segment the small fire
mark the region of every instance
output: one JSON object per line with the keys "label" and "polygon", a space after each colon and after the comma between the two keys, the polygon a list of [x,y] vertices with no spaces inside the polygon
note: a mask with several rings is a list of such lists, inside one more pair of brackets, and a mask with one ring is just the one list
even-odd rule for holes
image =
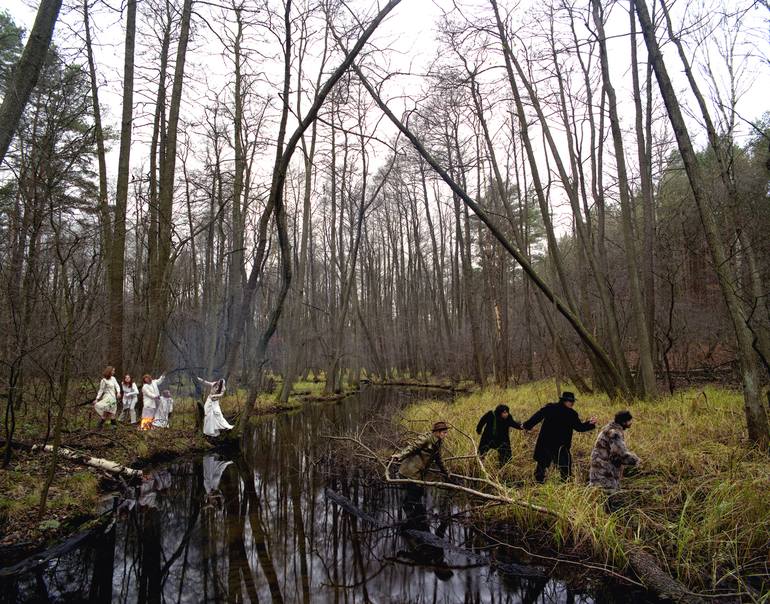
{"label": "small fire", "polygon": [[141,418],[140,430],[147,431],[145,430],[150,430],[152,427],[153,418]]}

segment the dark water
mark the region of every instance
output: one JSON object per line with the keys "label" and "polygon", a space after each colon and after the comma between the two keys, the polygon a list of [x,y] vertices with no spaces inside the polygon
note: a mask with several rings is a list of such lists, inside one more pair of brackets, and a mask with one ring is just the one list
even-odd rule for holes
{"label": "dark water", "polygon": [[[132,499],[124,500],[115,523],[75,549],[30,574],[3,580],[0,601],[121,602],[394,602],[573,602],[626,601],[639,598],[615,586],[593,582],[592,592],[559,579],[539,575],[544,569],[517,567],[509,552],[492,548],[471,529],[453,518],[463,503],[437,491],[427,493],[425,515],[404,519],[400,492],[357,469],[355,457],[339,459],[329,453],[338,446],[322,436],[359,428],[376,416],[393,416],[411,395],[390,389],[371,389],[338,404],[308,405],[302,412],[263,420],[255,426],[248,446],[240,458],[228,461],[217,454],[157,470]],[[353,515],[334,502],[327,489],[354,503],[362,514]]]}

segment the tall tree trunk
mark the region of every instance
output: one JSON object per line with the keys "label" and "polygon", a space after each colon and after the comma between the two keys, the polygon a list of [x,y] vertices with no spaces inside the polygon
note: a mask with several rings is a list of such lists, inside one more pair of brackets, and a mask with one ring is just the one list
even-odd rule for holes
{"label": "tall tree trunk", "polygon": [[169,297],[168,285],[171,256],[173,216],[172,217],[178,130],[187,46],[189,37],[192,8],[192,0],[184,0],[180,25],[180,34],[177,49],[174,77],[170,99],[168,123],[166,133],[165,156],[161,166],[158,196],[158,251],[154,269],[154,277],[151,281],[152,310],[154,318],[150,339],[152,345],[148,351],[153,361],[152,366],[161,366],[162,352],[162,343],[160,337],[165,328],[168,312]]}
{"label": "tall tree trunk", "polygon": [[89,0],[84,0],[83,5],[84,26],[87,58],[88,63],[92,97],[92,105],[94,116],[94,134],[97,150],[99,189],[98,205],[102,226],[101,232],[102,254],[105,259],[109,257],[109,247],[112,233],[111,222],[108,205],[108,190],[105,146],[98,92],[98,83],[90,29]]}
{"label": "tall tree trunk", "polygon": [[633,216],[629,194],[627,170],[615,92],[610,77],[603,17],[600,13],[599,0],[592,0],[592,10],[594,23],[597,29],[600,51],[600,57],[602,76],[605,92],[607,96],[611,129],[617,165],[619,194],[621,209],[621,219],[628,273],[633,318],[636,326],[639,351],[639,365],[641,374],[642,396],[646,398],[656,396],[657,392],[651,346],[651,341],[639,277],[636,255],[636,244],[633,232]]}
{"label": "tall tree trunk", "polygon": [[655,281],[654,277],[655,263],[655,204],[652,177],[652,148],[651,119],[647,119],[645,128],[645,115],[651,115],[651,66],[648,60],[646,74],[647,103],[646,114],[643,110],[641,98],[641,89],[638,69],[636,19],[632,0],[631,1],[630,18],[633,98],[635,107],[635,126],[640,178],[640,190],[642,202],[642,243],[640,256],[642,260],[641,271],[645,301],[645,307],[652,359],[656,359],[655,344]]}
{"label": "tall tree trunk", "polygon": [[26,45],[18,63],[13,70],[0,109],[0,164],[3,160],[11,142],[30,95],[36,84],[46,58],[48,50],[61,6],[63,0],[41,0],[33,27]]}
{"label": "tall tree trunk", "polygon": [[755,351],[752,346],[752,337],[734,287],[735,276],[726,254],[713,211],[711,207],[701,171],[680,106],[661,53],[645,0],[635,0],[637,13],[656,77],[677,141],[678,146],[705,233],[709,250],[736,337],[738,356],[743,387],[745,412],[749,439],[765,451],[770,441],[770,429],[761,394],[761,386]]}
{"label": "tall tree trunk", "polygon": [[114,225],[111,241],[108,268],[110,323],[109,350],[108,359],[122,374],[123,358],[124,294],[124,272],[127,208],[132,130],[134,71],[134,58],[137,4],[137,0],[128,0],[125,43],[123,90],[120,149],[119,153]]}

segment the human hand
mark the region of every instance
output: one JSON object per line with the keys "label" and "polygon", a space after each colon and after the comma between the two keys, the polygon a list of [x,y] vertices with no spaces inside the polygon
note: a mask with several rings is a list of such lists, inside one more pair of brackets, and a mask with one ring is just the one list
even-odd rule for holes
{"label": "human hand", "polygon": [[597,424],[597,419],[595,416],[591,416],[593,417],[589,418],[588,423],[595,425]]}

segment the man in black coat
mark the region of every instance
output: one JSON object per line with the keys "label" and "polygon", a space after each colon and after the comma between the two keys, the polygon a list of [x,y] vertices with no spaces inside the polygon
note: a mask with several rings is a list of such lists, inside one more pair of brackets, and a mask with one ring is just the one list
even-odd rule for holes
{"label": "man in black coat", "polygon": [[574,409],[575,397],[573,392],[563,392],[558,402],[545,405],[523,424],[523,428],[528,431],[542,421],[543,423],[539,433],[534,453],[534,458],[537,463],[535,474],[536,482],[544,483],[546,469],[553,463],[558,466],[563,480],[567,479],[571,474],[571,455],[570,450],[573,431],[584,432],[594,429],[597,421],[595,417],[591,417],[588,421],[582,422]]}
{"label": "man in black coat", "polygon": [[501,404],[496,407],[494,411],[490,410],[480,418],[476,428],[477,434],[482,434],[478,450],[479,455],[483,457],[490,449],[497,449],[499,461],[501,467],[511,459],[511,447],[509,433],[510,428],[521,430],[522,426],[510,416],[509,407]]}

